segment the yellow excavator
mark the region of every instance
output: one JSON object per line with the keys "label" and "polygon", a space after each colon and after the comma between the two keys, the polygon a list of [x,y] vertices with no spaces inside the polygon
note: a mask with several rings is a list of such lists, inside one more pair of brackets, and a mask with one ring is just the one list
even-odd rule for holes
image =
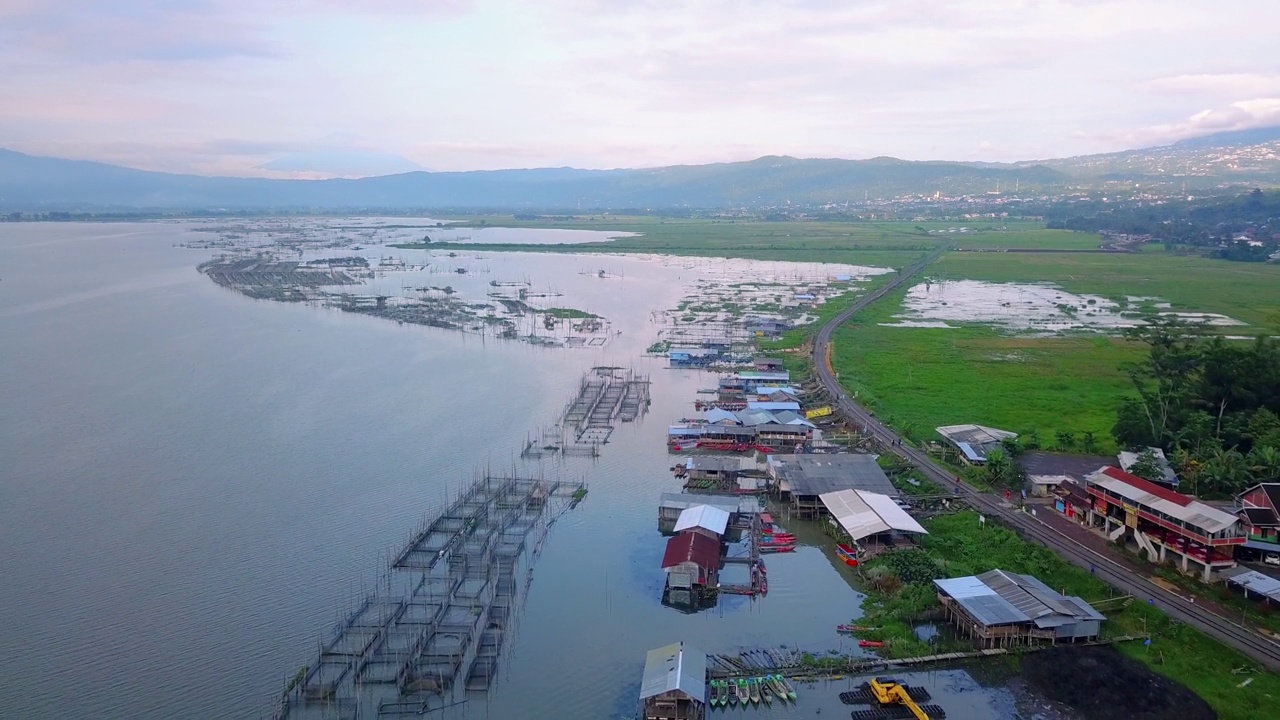
{"label": "yellow excavator", "polygon": [[908,709],[916,720],[930,720],[930,715],[925,712],[923,708],[912,699],[907,688],[895,681],[881,678],[874,678],[870,683],[871,692],[875,700],[881,705],[900,705]]}

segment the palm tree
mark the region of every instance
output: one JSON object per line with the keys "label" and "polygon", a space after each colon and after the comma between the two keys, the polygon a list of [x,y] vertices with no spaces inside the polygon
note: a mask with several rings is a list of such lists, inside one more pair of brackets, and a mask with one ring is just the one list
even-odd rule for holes
{"label": "palm tree", "polygon": [[1208,460],[1203,469],[1204,478],[1209,491],[1224,496],[1234,495],[1252,483],[1253,477],[1244,455],[1234,448],[1217,450]]}
{"label": "palm tree", "polygon": [[1255,481],[1262,482],[1280,480],[1280,450],[1271,446],[1255,446],[1247,457],[1248,465]]}

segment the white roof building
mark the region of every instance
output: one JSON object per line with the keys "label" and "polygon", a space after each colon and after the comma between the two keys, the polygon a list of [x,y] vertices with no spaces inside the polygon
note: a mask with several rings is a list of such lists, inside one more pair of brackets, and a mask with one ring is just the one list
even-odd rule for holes
{"label": "white roof building", "polygon": [[841,490],[818,495],[821,501],[833,518],[855,541],[877,534],[893,531],[920,534],[928,534],[925,529],[889,496],[860,490]]}
{"label": "white roof building", "polygon": [[701,504],[686,509],[681,512],[674,527],[674,532],[678,533],[690,529],[700,528],[718,536],[723,536],[726,531],[730,516],[729,512],[721,508]]}

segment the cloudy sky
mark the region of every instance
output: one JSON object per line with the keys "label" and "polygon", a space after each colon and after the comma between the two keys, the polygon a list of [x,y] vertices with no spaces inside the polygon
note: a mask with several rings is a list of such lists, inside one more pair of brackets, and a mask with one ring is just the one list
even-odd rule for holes
{"label": "cloudy sky", "polygon": [[1280,124],[1280,0],[703,0],[0,0],[0,148],[171,171],[274,176],[549,166],[604,168],[740,160],[771,154],[855,158],[888,155],[910,159],[1015,160],[1102,152],[1162,143],[1215,130]]}

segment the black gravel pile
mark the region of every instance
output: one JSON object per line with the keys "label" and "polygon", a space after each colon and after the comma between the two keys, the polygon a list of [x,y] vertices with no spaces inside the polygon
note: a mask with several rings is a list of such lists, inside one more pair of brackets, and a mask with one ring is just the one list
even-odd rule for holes
{"label": "black gravel pile", "polygon": [[1204,700],[1182,684],[1153,672],[1107,645],[1057,648],[1026,654],[1021,663],[1023,677],[1040,695],[1078,710],[1086,719],[1094,720],[1216,720],[1217,714]]}

